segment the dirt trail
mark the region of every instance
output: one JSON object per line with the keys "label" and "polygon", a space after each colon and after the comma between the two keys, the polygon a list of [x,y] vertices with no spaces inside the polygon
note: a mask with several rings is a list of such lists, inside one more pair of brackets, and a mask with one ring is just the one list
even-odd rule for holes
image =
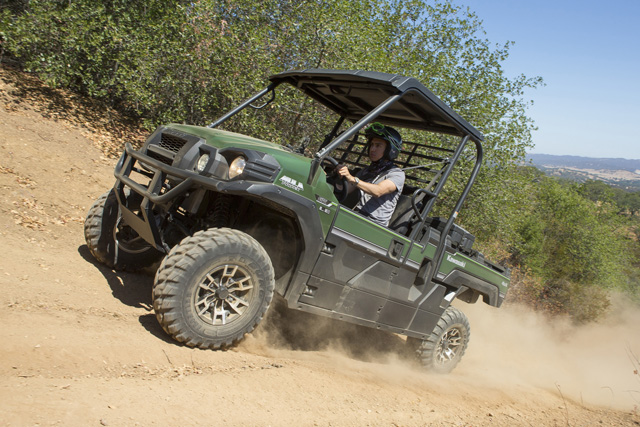
{"label": "dirt trail", "polygon": [[[361,332],[351,327],[317,323],[299,314],[283,320],[273,317],[236,349],[218,352],[189,349],[169,340],[157,323],[151,309],[151,276],[116,273],[94,262],[85,246],[81,224],[90,204],[113,184],[114,159],[105,157],[83,128],[63,114],[69,108],[32,102],[0,68],[0,319],[0,425],[127,426],[131,425],[332,426],[535,426],[640,425],[640,376],[634,373],[634,355],[640,354],[640,312],[620,308],[604,323],[582,329],[547,321],[517,306],[496,310],[485,305],[460,306],[470,316],[473,340],[459,367],[449,376],[428,375],[397,355],[400,338],[368,334],[358,343],[352,338]],[[274,332],[281,321],[297,322],[299,334],[286,340]]]}

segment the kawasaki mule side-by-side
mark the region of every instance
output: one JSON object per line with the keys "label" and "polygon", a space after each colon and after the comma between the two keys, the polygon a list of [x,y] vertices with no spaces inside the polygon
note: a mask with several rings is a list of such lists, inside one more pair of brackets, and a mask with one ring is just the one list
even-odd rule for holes
{"label": "kawasaki mule side-by-side", "polygon": [[[116,185],[97,200],[90,209],[85,224],[86,243],[97,260],[115,269],[135,270],[159,264],[153,287],[153,305],[158,321],[167,334],[188,346],[217,349],[233,346],[258,325],[277,293],[289,308],[403,335],[424,366],[439,372],[450,372],[463,356],[469,340],[469,323],[462,311],[450,305],[455,298],[472,304],[480,298],[491,306],[500,307],[509,286],[509,271],[488,261],[472,247],[475,237],[454,222],[478,174],[482,159],[483,135],[414,78],[373,72],[312,69],[272,75],[267,87],[207,127],[172,124],[159,127],[138,151],[128,144],[115,169]],[[406,172],[406,184],[388,227],[379,226],[352,209],[354,205],[339,189],[334,171],[339,162],[355,169],[368,165],[364,128],[373,121],[394,127],[404,134],[432,136],[405,142],[395,163]],[[311,158],[302,151],[219,128],[247,108],[261,108],[278,99],[276,92],[292,86],[337,117]],[[457,193],[445,214],[434,209],[457,165],[468,150],[475,154]]]}

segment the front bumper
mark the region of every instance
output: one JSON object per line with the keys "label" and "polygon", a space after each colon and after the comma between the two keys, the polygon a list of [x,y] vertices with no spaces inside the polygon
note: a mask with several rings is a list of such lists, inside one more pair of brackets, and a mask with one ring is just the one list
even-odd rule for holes
{"label": "front bumper", "polygon": [[[134,149],[128,142],[123,153],[115,168],[114,174],[117,180],[115,187],[123,220],[139,234],[144,240],[153,245],[162,252],[167,252],[169,248],[164,241],[161,231],[161,227],[171,206],[178,200],[183,200],[195,191],[208,190],[220,193],[232,194],[251,193],[250,187],[265,184],[252,181],[246,179],[228,180],[221,179],[214,176],[204,176],[195,171],[170,165],[162,161]],[[141,183],[132,178],[132,172],[142,172],[149,182]],[[279,168],[273,167],[269,174],[275,176]],[[215,148],[208,148],[212,153],[215,157]],[[249,167],[248,174],[252,171]]]}

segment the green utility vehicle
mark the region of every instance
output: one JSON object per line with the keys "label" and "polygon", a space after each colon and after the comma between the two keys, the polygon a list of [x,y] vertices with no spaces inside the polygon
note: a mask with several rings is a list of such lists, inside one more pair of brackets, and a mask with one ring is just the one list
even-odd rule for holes
{"label": "green utility vehicle", "polygon": [[[138,151],[128,144],[115,169],[116,185],[93,204],[84,225],[87,245],[97,260],[115,269],[135,270],[159,264],[153,287],[153,305],[158,321],[167,334],[188,346],[215,349],[233,346],[260,323],[276,294],[293,309],[403,335],[424,366],[438,372],[452,371],[464,353],[469,339],[469,322],[463,313],[450,305],[454,298],[473,304],[480,296],[485,303],[499,308],[509,287],[509,270],[485,260],[482,254],[472,248],[474,236],[453,223],[477,176],[482,160],[483,135],[415,79],[375,72],[314,69],[273,74],[267,87],[207,127],[172,124],[159,127]],[[405,171],[406,184],[388,227],[379,226],[352,209],[354,205],[337,188],[342,187],[333,170],[339,162],[354,169],[368,165],[364,128],[372,121],[395,127],[405,134],[426,134],[427,138],[404,143],[395,164]],[[304,151],[220,129],[222,124],[251,108],[268,113],[278,93],[286,88],[325,107],[326,114],[336,118],[323,141],[317,141],[311,157],[305,156]],[[451,176],[456,176],[461,190],[454,196],[442,190]],[[446,212],[433,215],[435,205],[446,193]],[[468,165],[462,182],[455,166]]]}

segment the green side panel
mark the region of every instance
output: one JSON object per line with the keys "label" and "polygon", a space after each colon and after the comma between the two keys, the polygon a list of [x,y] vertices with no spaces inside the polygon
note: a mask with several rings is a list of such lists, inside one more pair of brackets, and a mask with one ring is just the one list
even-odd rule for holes
{"label": "green side panel", "polygon": [[[404,258],[409,250],[410,239],[406,237],[396,233],[369,220],[347,208],[341,206],[340,211],[334,226],[366,240],[372,244],[386,250],[390,247],[392,239],[405,244],[401,254]],[[422,246],[414,242],[409,255],[409,259],[420,264],[425,256],[424,250]],[[435,250],[434,248],[431,252],[431,257]]]}
{"label": "green side panel", "polygon": [[313,202],[316,206],[322,227],[324,237],[328,234],[331,225],[338,209],[338,203],[333,192],[332,186],[327,183],[325,172],[321,169],[318,170],[315,178],[312,184],[307,184],[307,179],[310,172],[311,164],[310,159],[300,156],[290,156],[291,153],[285,152],[274,155],[281,167],[280,173],[276,178],[274,184],[282,188],[286,191],[290,191],[302,196]]}
{"label": "green side panel", "polygon": [[420,245],[414,242],[414,246],[410,255],[410,259],[416,262],[421,263],[424,258],[433,259],[434,255],[435,255],[436,247],[428,243],[424,248]]}
{"label": "green side panel", "polygon": [[394,233],[388,229],[377,224],[359,215],[347,208],[341,206],[340,213],[336,220],[335,226],[352,234],[363,237],[373,244],[384,248],[388,248],[391,242],[391,236],[404,242],[408,245],[410,242],[407,238]]}
{"label": "green side panel", "polygon": [[306,198],[315,204],[323,230],[323,236],[327,236],[334,218],[338,210],[339,205],[330,185],[326,181],[326,176],[323,170],[319,170],[317,174],[318,176],[312,186],[306,183],[307,178],[309,171],[308,167],[304,174],[296,173],[295,168],[288,168],[288,163],[279,159],[278,160],[282,167],[281,171],[274,183],[285,191],[293,192]]}

